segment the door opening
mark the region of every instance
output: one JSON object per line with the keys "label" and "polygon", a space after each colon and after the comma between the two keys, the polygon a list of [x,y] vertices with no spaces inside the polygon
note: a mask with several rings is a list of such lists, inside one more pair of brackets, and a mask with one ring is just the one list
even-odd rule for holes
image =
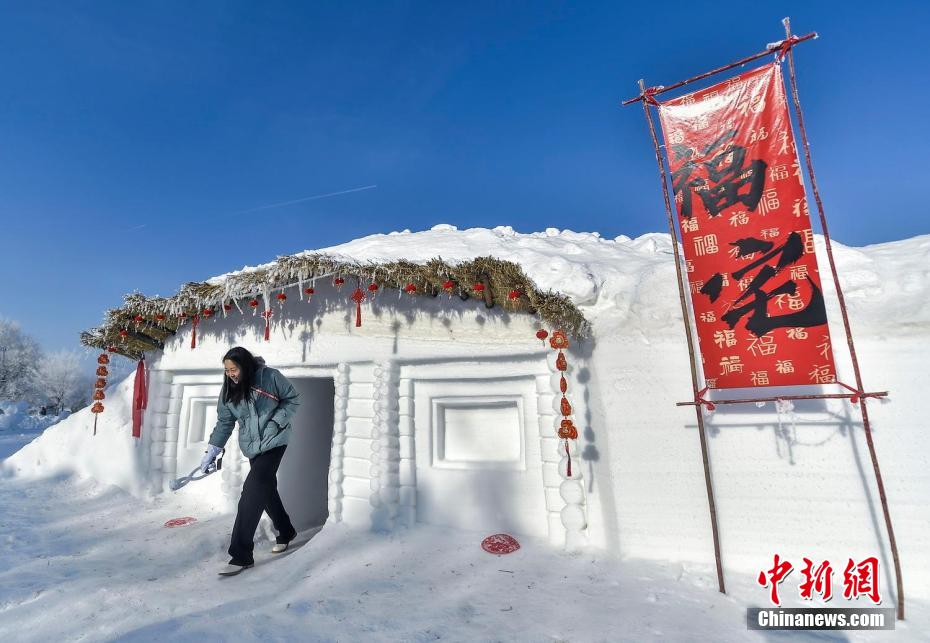
{"label": "door opening", "polygon": [[300,530],[324,524],[328,516],[328,481],[333,430],[334,410],[334,380],[330,378],[288,378],[300,394],[300,403],[291,424],[292,428],[290,439],[278,475],[278,490],[295,527]]}

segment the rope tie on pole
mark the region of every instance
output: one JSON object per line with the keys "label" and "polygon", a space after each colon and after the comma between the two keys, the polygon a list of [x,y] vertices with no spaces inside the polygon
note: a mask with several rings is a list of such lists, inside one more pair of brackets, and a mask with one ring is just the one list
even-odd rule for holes
{"label": "rope tie on pole", "polygon": [[695,404],[699,406],[706,406],[708,411],[713,411],[716,409],[716,405],[712,402],[703,398],[704,393],[705,393],[710,389],[707,387],[705,387],[696,393],[695,400]]}
{"label": "rope tie on pole", "polygon": [[856,389],[840,381],[835,382],[854,394],[850,397],[850,402],[857,405],[860,399],[869,398],[869,397],[877,399],[886,395],[882,393],[871,393]]}

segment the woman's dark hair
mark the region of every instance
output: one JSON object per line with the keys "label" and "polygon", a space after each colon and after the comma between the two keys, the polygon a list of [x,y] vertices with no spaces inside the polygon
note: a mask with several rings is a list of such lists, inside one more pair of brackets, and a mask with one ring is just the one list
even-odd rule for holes
{"label": "woman's dark hair", "polygon": [[238,383],[234,383],[229,377],[224,377],[224,383],[222,395],[224,402],[237,404],[247,398],[251,388],[254,384],[256,371],[258,367],[258,363],[254,356],[245,348],[237,346],[229,350],[223,357],[223,361],[230,360],[239,366],[240,374]]}

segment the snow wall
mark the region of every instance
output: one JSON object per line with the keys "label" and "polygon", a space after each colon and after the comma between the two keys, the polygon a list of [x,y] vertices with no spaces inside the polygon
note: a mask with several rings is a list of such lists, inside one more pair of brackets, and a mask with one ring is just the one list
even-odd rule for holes
{"label": "snow wall", "polygon": [[[371,236],[323,251],[362,260],[404,257],[417,261],[440,255],[448,261],[489,254],[519,262],[538,285],[568,294],[594,324],[594,337],[569,353],[586,391],[580,445],[587,497],[589,544],[624,556],[714,564],[710,522],[694,409],[674,405],[690,398],[691,384],[669,236],[661,234],[603,239],[597,234],[555,230],[523,235],[508,228],[459,230],[441,225],[431,231]],[[723,561],[728,574],[755,574],[771,565],[775,553],[801,567],[803,557],[830,561],[839,574],[849,558],[880,557],[882,595],[891,603],[895,579],[879,496],[858,408],[845,401],[814,400],[778,411],[773,403],[724,407],[705,415]],[[894,523],[907,596],[930,598],[930,504],[930,441],[923,404],[930,381],[926,366],[930,353],[930,235],[855,249],[833,243],[866,390],[889,390],[888,399],[868,402],[874,440]],[[4,475],[43,476],[70,471],[117,485],[140,496],[148,490],[138,473],[140,446],[128,436],[131,377],[108,392],[107,418],[95,440],[90,437],[91,416],[87,409],[59,423],[3,463]],[[823,282],[840,380],[854,384],[832,280],[826,275]],[[829,273],[821,237],[816,245],[822,272]]]}

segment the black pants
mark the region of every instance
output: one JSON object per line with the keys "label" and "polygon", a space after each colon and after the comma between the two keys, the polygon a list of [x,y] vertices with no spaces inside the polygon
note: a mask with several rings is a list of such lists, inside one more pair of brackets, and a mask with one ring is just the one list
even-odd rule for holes
{"label": "black pants", "polygon": [[296,532],[279,496],[276,475],[287,445],[283,445],[259,454],[250,460],[251,468],[244,482],[230,544],[228,552],[232,558],[231,564],[253,564],[254,535],[263,511],[267,512],[278,532],[277,542],[288,542],[296,536]]}

